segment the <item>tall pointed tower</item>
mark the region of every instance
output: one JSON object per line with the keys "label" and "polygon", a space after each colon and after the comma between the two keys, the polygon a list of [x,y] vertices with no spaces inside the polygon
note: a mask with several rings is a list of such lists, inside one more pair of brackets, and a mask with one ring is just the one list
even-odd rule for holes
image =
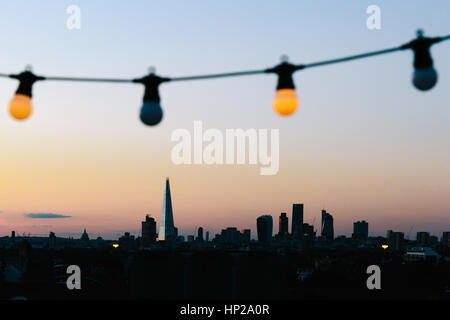
{"label": "tall pointed tower", "polygon": [[173,218],[173,214],[171,197],[169,181],[169,178],[166,178],[166,185],[163,203],[162,214],[160,225],[159,235],[158,236],[159,240],[172,240],[175,235],[175,231]]}

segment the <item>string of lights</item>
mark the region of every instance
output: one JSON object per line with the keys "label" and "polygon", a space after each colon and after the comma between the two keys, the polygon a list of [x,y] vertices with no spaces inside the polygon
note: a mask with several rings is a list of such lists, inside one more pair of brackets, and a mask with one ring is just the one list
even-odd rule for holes
{"label": "string of lights", "polygon": [[427,91],[434,87],[438,78],[437,73],[433,66],[433,61],[430,51],[431,46],[442,41],[450,39],[450,35],[442,37],[425,37],[422,30],[417,30],[417,37],[413,40],[400,46],[341,58],[297,65],[289,63],[286,56],[282,57],[281,63],[272,68],[211,74],[167,78],[156,75],[153,68],[149,69],[149,74],[141,78],[127,79],[49,76],[34,75],[29,65],[21,74],[10,74],[0,73],[0,77],[19,80],[19,85],[9,105],[9,111],[13,118],[20,120],[25,120],[31,115],[32,111],[31,101],[33,84],[38,81],[48,80],[62,81],[96,82],[119,83],[136,83],[144,85],[143,105],[140,110],[140,119],[145,125],[154,126],[161,122],[164,114],[160,104],[159,86],[163,83],[177,81],[200,80],[262,74],[274,74],[278,76],[278,81],[275,97],[273,101],[273,108],[280,116],[290,116],[299,108],[299,100],[295,91],[295,85],[292,77],[295,72],[309,68],[356,60],[409,49],[414,52],[414,70],[412,82],[418,90]]}

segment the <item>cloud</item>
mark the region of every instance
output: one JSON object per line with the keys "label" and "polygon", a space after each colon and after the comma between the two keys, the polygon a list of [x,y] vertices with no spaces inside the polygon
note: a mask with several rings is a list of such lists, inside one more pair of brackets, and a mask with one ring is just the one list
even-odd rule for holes
{"label": "cloud", "polygon": [[27,216],[25,217],[36,219],[48,219],[65,218],[71,218],[71,216],[59,214],[49,213],[29,213],[24,215]]}

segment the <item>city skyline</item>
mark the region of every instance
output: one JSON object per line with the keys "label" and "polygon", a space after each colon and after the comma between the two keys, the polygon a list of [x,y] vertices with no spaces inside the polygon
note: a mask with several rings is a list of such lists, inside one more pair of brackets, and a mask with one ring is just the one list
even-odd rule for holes
{"label": "city skyline", "polygon": [[[128,85],[44,82],[36,84],[33,93],[34,116],[24,122],[16,122],[8,115],[7,106],[18,84],[8,79],[0,81],[0,235],[9,235],[11,230],[33,234],[80,234],[85,227],[91,234],[111,238],[138,229],[144,214],[151,214],[159,224],[163,192],[161,182],[167,176],[173,177],[174,210],[180,234],[193,234],[198,224],[215,234],[228,225],[256,230],[255,217],[269,213],[276,220],[281,212],[290,212],[292,203],[304,203],[304,221],[320,229],[321,211],[324,207],[333,214],[335,235],[351,235],[353,221],[369,220],[371,235],[383,235],[389,229],[406,232],[411,228],[440,236],[450,224],[450,138],[449,123],[450,47],[448,42],[431,49],[440,80],[431,92],[419,92],[411,86],[412,54],[403,52],[302,72],[294,76],[300,103],[298,112],[290,118],[277,117],[271,106],[276,84],[276,77],[249,77],[192,82],[160,88],[165,119],[158,127],[148,128],[139,123],[138,109],[142,99],[142,88]],[[195,4],[139,2],[132,6],[122,3],[81,1],[81,30],[67,30],[67,3],[45,3],[18,1],[5,4],[0,16],[0,33],[8,42],[8,50],[1,51],[2,72],[20,72],[28,62],[37,74],[127,78],[145,74],[148,66],[155,66],[158,74],[173,76],[251,69],[274,65],[284,53],[292,63],[306,63],[400,45],[415,36],[415,31],[421,27],[429,37],[447,34],[450,29],[447,13],[450,9],[449,1],[438,1],[432,5],[413,0],[407,4],[379,1],[383,21],[381,30],[367,30],[367,3],[354,4],[287,1],[282,3],[200,2]],[[176,165],[171,162],[171,132],[181,128],[191,129],[196,120],[203,121],[208,128],[280,129],[280,171],[274,176],[259,176],[259,167],[249,165],[215,166]],[[149,20],[148,12],[159,12]],[[45,219],[32,214],[49,215]]]}
{"label": "city skyline", "polygon": [[[292,210],[290,215],[285,212],[280,212],[278,215],[269,213],[258,216],[256,218],[254,227],[241,227],[233,225],[225,225],[214,228],[205,227],[206,231],[218,235],[223,228],[235,228],[239,230],[247,229],[251,231],[251,239],[258,239],[258,219],[265,217],[271,217],[271,226],[273,236],[279,232],[273,222],[283,216],[288,219],[284,223],[288,234],[291,234],[294,238],[298,238],[298,234],[303,234],[304,223],[312,226],[314,231],[319,233],[330,241],[335,238],[341,236],[351,237],[355,231],[355,224],[368,223],[365,219],[360,219],[353,221],[348,232],[335,234],[334,221],[334,216],[332,215],[323,208],[320,211],[320,223],[315,223],[316,217],[305,221],[304,209],[305,205],[302,203],[293,203],[292,204]],[[204,226],[195,223],[195,229],[183,228],[178,229],[174,224],[174,218],[172,204],[172,198],[170,189],[169,176],[165,180],[161,214],[159,220],[157,215],[146,214],[146,220],[147,224],[150,218],[153,221],[155,230],[160,230],[156,234],[160,240],[166,240],[164,233],[167,233],[169,239],[173,239],[175,235],[180,235],[186,238],[190,236],[196,236],[196,231]],[[121,236],[126,233],[136,236],[143,236],[142,229],[131,229],[127,230],[123,229],[109,234],[110,238],[105,238],[105,240],[116,240]],[[31,213],[26,215],[39,219],[50,220],[56,218],[71,218],[71,216],[58,215],[49,213]],[[368,231],[369,237],[375,237],[379,236],[384,237],[384,234],[395,229],[404,231],[400,233],[408,233],[408,239],[415,226],[411,226],[408,231],[403,229],[389,227],[380,233],[372,234]],[[79,232],[62,233],[55,230],[48,226],[50,235],[57,233],[61,236],[74,237],[80,236],[83,237],[86,233],[86,225],[83,232]],[[48,236],[45,234],[39,234],[27,232],[21,232],[16,229],[12,229],[17,235],[44,236]],[[424,232],[435,236],[434,232],[418,227],[421,231],[416,234]],[[105,233],[93,233],[93,235],[104,238]],[[441,234],[446,232],[447,228],[445,225]],[[278,228],[281,228],[281,224],[278,224]],[[169,230],[168,234],[165,229]]]}

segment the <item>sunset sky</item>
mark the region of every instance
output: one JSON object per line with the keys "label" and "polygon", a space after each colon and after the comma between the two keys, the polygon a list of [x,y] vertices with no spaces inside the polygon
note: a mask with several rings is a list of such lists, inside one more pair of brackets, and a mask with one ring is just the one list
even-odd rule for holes
{"label": "sunset sky", "polygon": [[[305,203],[305,222],[313,223],[320,232],[320,211],[323,207],[334,216],[335,235],[351,235],[354,220],[369,221],[369,235],[384,235],[387,229],[406,232],[428,231],[439,236],[450,228],[450,41],[433,46],[432,53],[439,80],[435,88],[426,93],[417,91],[411,84],[412,52],[399,52],[367,59],[297,72],[294,78],[301,103],[299,111],[290,118],[277,117],[271,106],[276,84],[276,76],[264,75],[163,84],[160,93],[165,117],[158,127],[146,127],[139,121],[138,113],[144,88],[135,84],[86,83],[43,81],[33,87],[33,116],[25,122],[17,122],[8,115],[7,106],[17,87],[16,80],[0,78],[0,237],[13,231],[41,235],[54,231],[57,236],[80,235],[85,227],[91,237],[116,238],[127,230],[138,236],[141,222],[148,213],[160,221],[165,177],[170,176],[175,224],[184,236],[201,226],[212,235],[229,226],[252,229],[252,236],[256,236],[256,218],[263,214],[272,214],[278,232],[277,218],[281,212],[287,212],[291,220],[292,203]],[[0,12],[0,34],[3,44],[0,54],[0,73],[19,73],[30,63],[35,73],[50,76],[64,76],[130,78],[143,76],[152,65],[161,76],[178,76],[266,68],[279,64],[281,54],[288,54],[291,63],[306,63],[397,46],[413,39],[418,28],[424,28],[426,36],[450,35],[450,1],[255,1],[26,1],[3,3]],[[276,176],[260,176],[259,165],[174,165],[171,160],[171,133],[180,127],[192,131],[195,120],[203,121],[205,128],[280,129],[280,169]],[[366,9],[371,3],[381,6],[382,30],[368,30]],[[66,8],[72,3],[81,7],[81,30],[68,30]],[[51,213],[71,217],[44,219],[28,217],[29,213]]]}

